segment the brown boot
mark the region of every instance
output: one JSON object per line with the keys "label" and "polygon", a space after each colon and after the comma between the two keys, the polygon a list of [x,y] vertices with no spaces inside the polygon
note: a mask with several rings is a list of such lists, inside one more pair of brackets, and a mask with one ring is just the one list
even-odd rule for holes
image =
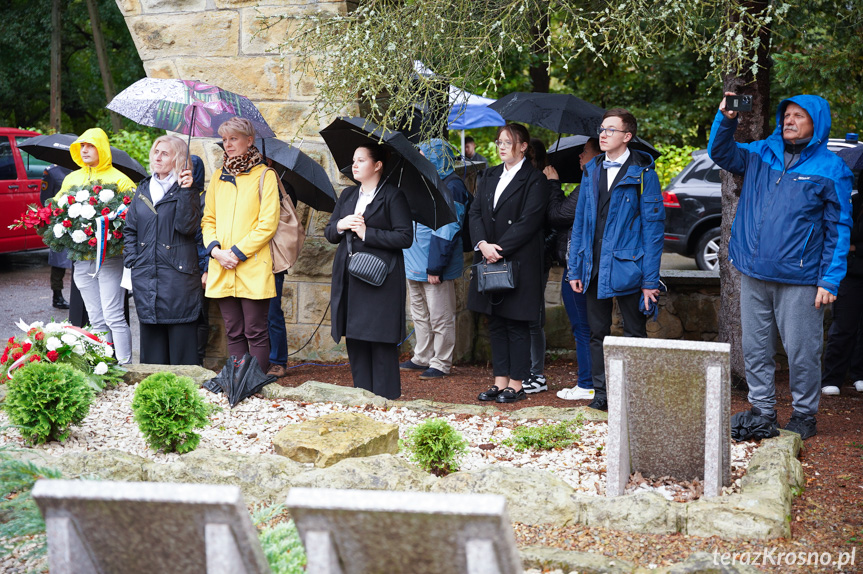
{"label": "brown boot", "polygon": [[274,364],[272,364],[268,370],[267,375],[272,376],[279,378],[285,377],[287,374],[287,370],[286,366]]}

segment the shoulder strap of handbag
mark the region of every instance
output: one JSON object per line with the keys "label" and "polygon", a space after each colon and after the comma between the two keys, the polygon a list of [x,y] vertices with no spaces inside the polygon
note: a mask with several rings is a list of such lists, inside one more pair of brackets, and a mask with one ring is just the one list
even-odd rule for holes
{"label": "shoulder strap of handbag", "polygon": [[279,203],[281,207],[282,200],[287,194],[282,182],[275,170],[269,167],[266,167],[260,178],[259,187],[259,202],[262,202],[262,194],[264,183],[265,177],[268,171],[272,171],[276,177],[280,193],[279,198]]}

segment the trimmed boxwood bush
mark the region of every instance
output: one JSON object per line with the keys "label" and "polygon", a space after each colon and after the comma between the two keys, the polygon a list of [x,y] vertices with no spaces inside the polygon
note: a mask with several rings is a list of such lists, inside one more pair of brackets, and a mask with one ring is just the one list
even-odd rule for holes
{"label": "trimmed boxwood bush", "polygon": [[134,417],[148,445],[155,450],[162,449],[166,452],[186,453],[195,449],[199,444],[200,436],[192,430],[205,427],[208,423],[210,414],[214,411],[214,407],[204,401],[198,392],[198,387],[190,377],[179,377],[172,373],[156,373],[143,380],[136,389],[132,403]]}
{"label": "trimmed boxwood bush", "polygon": [[61,441],[68,437],[71,425],[78,424],[87,416],[93,397],[93,392],[88,384],[85,374],[66,364],[38,362],[33,362],[16,370],[8,386],[8,392],[3,406],[13,424],[17,425],[23,437],[35,444],[56,440]]}

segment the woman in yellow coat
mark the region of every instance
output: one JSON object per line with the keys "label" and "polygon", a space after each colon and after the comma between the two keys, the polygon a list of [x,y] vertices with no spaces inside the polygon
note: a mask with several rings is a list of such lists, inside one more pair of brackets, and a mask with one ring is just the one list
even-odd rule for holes
{"label": "woman in yellow coat", "polygon": [[[255,131],[250,121],[240,118],[231,118],[219,128],[225,151],[223,167],[214,173],[207,189],[202,224],[204,244],[213,261],[209,266],[205,293],[207,297],[217,299],[225,324],[229,354],[240,359],[247,352],[256,358],[262,370],[267,373],[269,365],[268,309],[270,301],[276,294],[269,243],[277,228],[279,213],[279,194],[276,176],[273,170],[265,173],[266,165],[263,157],[254,145]],[[263,190],[259,193],[262,176],[264,180]]]}

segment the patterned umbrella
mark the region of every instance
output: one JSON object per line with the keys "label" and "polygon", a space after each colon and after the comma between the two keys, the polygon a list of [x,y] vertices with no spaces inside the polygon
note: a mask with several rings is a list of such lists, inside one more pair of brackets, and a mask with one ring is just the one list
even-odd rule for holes
{"label": "patterned umbrella", "polygon": [[233,116],[250,120],[260,138],[276,136],[252,102],[247,98],[212,85],[192,80],[143,78],[121,92],[106,107],[140,124],[198,137],[216,137],[219,126]]}

